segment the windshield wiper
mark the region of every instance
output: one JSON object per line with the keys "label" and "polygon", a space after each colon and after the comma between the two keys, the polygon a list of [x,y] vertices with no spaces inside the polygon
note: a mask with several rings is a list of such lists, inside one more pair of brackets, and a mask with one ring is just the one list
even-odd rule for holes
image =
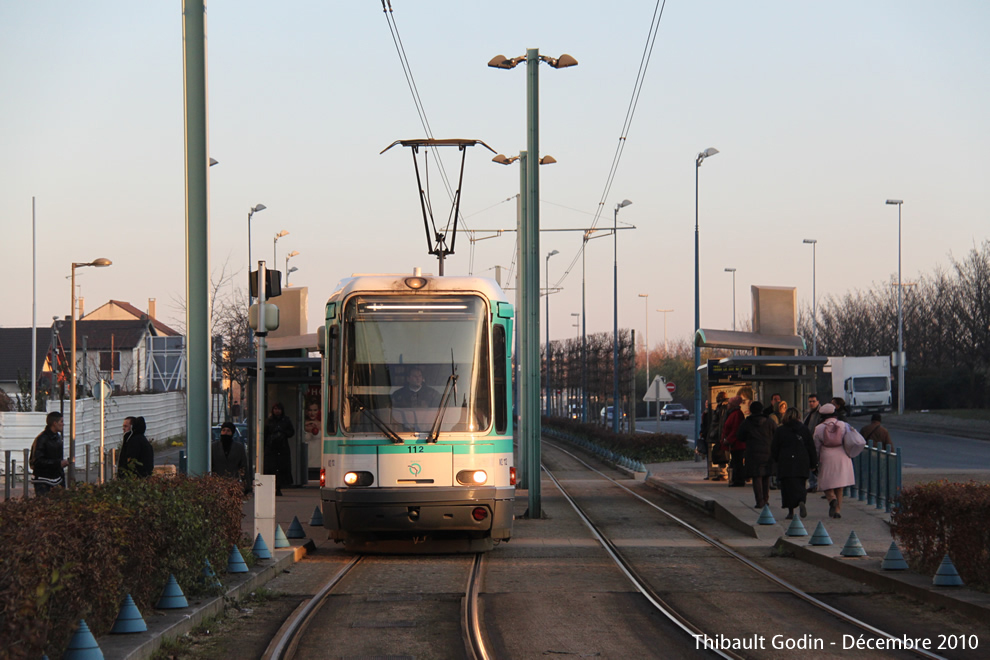
{"label": "windshield wiper", "polygon": [[349,395],[348,399],[357,410],[367,416],[376,427],[388,438],[395,444],[404,444],[404,440],[379,418],[376,414],[366,407],[356,395]]}
{"label": "windshield wiper", "polygon": [[458,377],[455,373],[451,373],[448,379],[441,397],[441,400],[438,407],[437,415],[430,433],[427,439],[427,443],[435,443],[438,441],[440,429],[448,400],[453,392],[457,381]]}

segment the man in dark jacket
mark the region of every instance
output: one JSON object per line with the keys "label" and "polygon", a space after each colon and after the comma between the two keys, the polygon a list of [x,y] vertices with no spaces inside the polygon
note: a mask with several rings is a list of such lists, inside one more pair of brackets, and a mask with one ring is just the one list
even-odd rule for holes
{"label": "man in dark jacket", "polygon": [[[815,429],[823,420],[819,407],[820,403],[817,394],[808,394],[808,405],[809,411],[804,420],[804,424],[813,435]],[[812,493],[817,492],[817,475],[815,471],[811,471],[809,478],[809,486],[807,491]]]}
{"label": "man in dark jacket", "polygon": [[55,410],[46,416],[46,428],[37,436],[32,445],[29,458],[29,464],[33,474],[33,482],[36,495],[46,495],[54,486],[64,487],[65,483],[64,468],[68,465],[69,461],[63,458],[63,440],[61,435],[64,425],[63,415]]}
{"label": "man in dark jacket", "polygon": [[218,475],[238,479],[242,481],[246,493],[250,490],[249,485],[248,463],[246,449],[244,444],[234,439],[235,428],[234,424],[228,421],[223,423],[220,430],[220,439],[212,443],[211,454],[212,472]]}
{"label": "man in dark jacket", "polygon": [[882,448],[889,451],[893,450],[893,445],[891,437],[887,429],[881,425],[882,417],[880,414],[876,413],[871,416],[871,423],[863,427],[861,431],[862,436],[868,441],[880,444]]}
{"label": "man in dark jacket", "polygon": [[752,485],[755,498],[755,508],[761,509],[769,503],[769,483],[772,472],[771,445],[776,424],[772,419],[763,415],[763,406],[758,400],[750,403],[750,413],[740,425],[737,434],[738,440],[744,444],[744,464],[746,475],[752,479]]}
{"label": "man in dark jacket", "polygon": [[812,469],[818,465],[817,453],[811,433],[803,423],[796,409],[788,409],[783,418],[783,424],[775,432],[771,449],[771,455],[777,466],[780,487],[782,506],[788,510],[787,519],[793,519],[794,507],[800,507],[800,514],[802,518],[807,516],[806,501],[806,480]]}
{"label": "man in dark jacket", "polygon": [[127,417],[124,423],[124,435],[121,445],[118,460],[118,477],[128,474],[146,478],[152,474],[154,466],[154,450],[150,442],[145,436],[146,428],[146,420],[142,417]]}
{"label": "man in dark jacket", "polygon": [[272,407],[271,416],[266,420],[264,436],[264,474],[274,474],[276,478],[276,495],[282,495],[282,487],[292,486],[290,446],[288,440],[294,436],[294,428],[292,422],[284,414],[284,407],[279,403],[275,403]]}

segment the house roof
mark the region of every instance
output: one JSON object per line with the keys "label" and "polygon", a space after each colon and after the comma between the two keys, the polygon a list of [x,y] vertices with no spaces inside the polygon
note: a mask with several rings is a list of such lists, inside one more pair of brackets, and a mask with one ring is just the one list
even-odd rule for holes
{"label": "house roof", "polygon": [[157,331],[157,336],[179,336],[180,333],[126,301],[111,300],[106,304],[101,306],[83,318],[84,320],[109,306],[115,307],[128,315],[132,316],[136,320],[142,320],[149,319]]}
{"label": "house roof", "polygon": [[[18,369],[29,380],[31,376],[31,328],[0,328],[0,382],[16,382]],[[36,363],[37,374],[41,374],[51,339],[51,327],[36,328]]]}
{"label": "house roof", "polygon": [[[76,320],[77,351],[82,347],[82,338],[85,334],[87,350],[110,350],[112,345],[114,350],[130,350],[136,347],[147,335],[160,336],[150,319],[143,320]],[[68,348],[68,335],[64,335],[63,344]]]}

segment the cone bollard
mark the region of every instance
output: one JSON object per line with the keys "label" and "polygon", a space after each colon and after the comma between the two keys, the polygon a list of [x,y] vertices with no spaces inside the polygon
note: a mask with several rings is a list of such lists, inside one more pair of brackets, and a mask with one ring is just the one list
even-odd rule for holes
{"label": "cone bollard", "polygon": [[210,587],[220,587],[222,584],[217,576],[208,559],[204,559],[204,566],[201,573],[200,582]]}
{"label": "cone bollard", "polygon": [[963,586],[964,583],[953,564],[948,554],[946,554],[941,563],[933,579],[933,586]]}
{"label": "cone bollard", "polygon": [[305,538],[305,533],[299,521],[297,516],[294,516],[293,520],[288,529],[287,536],[290,539],[301,538]]}
{"label": "cone bollard", "polygon": [[902,554],[898,548],[895,542],[892,541],[890,547],[881,564],[881,570],[905,570],[909,568]]}
{"label": "cone bollard", "polygon": [[319,506],[315,507],[309,526],[324,526],[324,521],[323,516]]}
{"label": "cone bollard", "polygon": [[233,544],[228,560],[227,571],[229,573],[247,573],[249,570],[236,544]]}
{"label": "cone bollard", "polygon": [[291,546],[285,534],[280,525],[277,525],[275,533],[274,542],[275,549],[286,548]]}
{"label": "cone bollard", "polygon": [[158,602],[154,605],[158,609],[179,609],[188,607],[188,603],[174,576],[170,575],[169,579]]}
{"label": "cone bollard", "polygon": [[809,542],[810,545],[832,545],[833,543],[822,522],[820,520]]}
{"label": "cone bollard", "polygon": [[147,625],[135,604],[131,595],[129,593],[125,598],[114,623],[109,632],[112,634],[125,634],[143,632],[147,631]]}
{"label": "cone bollard", "polygon": [[786,536],[793,537],[801,537],[809,535],[799,517],[794,517],[791,522],[785,533]]}
{"label": "cone bollard", "polygon": [[261,534],[259,533],[256,538],[254,545],[251,552],[260,560],[265,560],[272,559],[271,553]]}
{"label": "cone bollard", "polygon": [[80,619],[79,626],[71,639],[62,660],[103,660],[104,656],[93,635],[84,620]]}
{"label": "cone bollard", "polygon": [[772,525],[777,524],[773,516],[769,505],[765,505],[757,521],[757,524],[764,525]]}
{"label": "cone bollard", "polygon": [[841,556],[848,557],[860,557],[867,556],[867,554],[854,530],[852,531],[840,553]]}

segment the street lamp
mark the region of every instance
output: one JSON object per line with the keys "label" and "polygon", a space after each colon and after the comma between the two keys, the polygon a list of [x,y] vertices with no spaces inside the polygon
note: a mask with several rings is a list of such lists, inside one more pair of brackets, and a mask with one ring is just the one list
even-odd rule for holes
{"label": "street lamp", "polygon": [[[75,432],[76,382],[76,296],[75,271],[77,267],[107,267],[113,264],[110,259],[99,258],[91,262],[72,262],[71,267],[71,347],[70,415],[69,438],[69,473],[68,480],[69,484],[74,484]],[[111,369],[113,360],[113,355],[111,355]]]}
{"label": "street lamp", "polygon": [[289,273],[298,270],[297,268],[293,267],[291,271],[289,269],[288,263],[290,259],[300,254],[299,251],[294,250],[286,255],[285,259],[286,281],[286,288],[290,287],[289,286],[288,279]]}
{"label": "street lamp", "polygon": [[898,386],[898,414],[903,416],[904,410],[904,364],[903,341],[903,316],[902,309],[903,289],[901,271],[901,208],[904,200],[888,199],[885,204],[892,205],[897,205],[898,209],[898,347],[897,364]]}
{"label": "street lamp", "polygon": [[[714,148],[708,148],[696,156],[696,211],[695,234],[695,327],[696,333],[700,328],[700,284],[698,204],[698,183],[700,166],[705,159],[720,152]],[[698,439],[700,435],[701,411],[701,389],[700,362],[700,347],[695,343],[694,357],[695,377],[695,422],[694,437]]]}
{"label": "street lamp", "polygon": [[617,307],[617,216],[619,209],[632,204],[631,200],[625,199],[621,202],[616,204],[613,217],[614,257],[613,282],[613,432],[618,433],[619,429],[619,386],[618,363],[618,330]]}
{"label": "street lamp", "polygon": [[669,352],[668,350],[667,337],[667,313],[673,312],[673,309],[657,309],[656,311],[664,314],[664,346],[665,354]]}
{"label": "street lamp", "polygon": [[736,268],[728,268],[728,267],[723,270],[732,274],[732,330],[735,331],[736,329],[736,299],[735,278]]}
{"label": "street lamp", "polygon": [[551,351],[549,327],[549,299],[550,295],[549,274],[549,259],[553,256],[559,254],[559,250],[554,250],[547,254],[546,259],[545,273],[546,279],[546,415],[549,417],[551,413],[551,385],[550,381],[551,367]]}
{"label": "street lamp", "polygon": [[[650,386],[649,352],[648,315],[648,303],[649,293],[645,294],[638,294],[638,297],[644,298],[645,332],[646,377],[646,389],[648,390]],[[650,402],[646,400],[646,417],[650,418]]]}
{"label": "street lamp", "polygon": [[272,268],[277,268],[277,241],[281,238],[289,234],[290,232],[286,230],[281,230],[280,232],[274,235],[273,248],[273,257]]}
{"label": "street lamp", "polygon": [[804,239],[803,244],[811,244],[813,247],[813,356],[817,356],[817,332],[816,293],[816,253],[817,239]]}
{"label": "street lamp", "polygon": [[[524,469],[528,483],[529,504],[528,517],[538,519],[542,516],[540,456],[541,452],[539,406],[539,273],[539,167],[525,167],[526,197],[532,202],[527,204],[524,231],[519,231],[520,249],[520,270],[519,323],[523,336],[520,341],[520,379],[519,383],[520,415],[520,435],[525,454]],[[565,68],[579,64],[574,57],[563,53],[559,58],[540,56],[538,48],[529,48],[524,56],[509,59],[500,54],[489,61],[488,66],[501,69],[510,69],[525,61],[527,65],[527,151],[535,160],[539,153],[539,87],[538,80],[539,62],[544,62],[555,68]]]}
{"label": "street lamp", "polygon": [[[252,271],[251,264],[252,266],[251,253],[251,219],[254,213],[259,212],[268,208],[263,204],[260,203],[250,209],[248,215],[248,274],[250,280],[250,274]],[[252,300],[250,285],[248,291],[249,296],[248,301],[250,307]]]}

